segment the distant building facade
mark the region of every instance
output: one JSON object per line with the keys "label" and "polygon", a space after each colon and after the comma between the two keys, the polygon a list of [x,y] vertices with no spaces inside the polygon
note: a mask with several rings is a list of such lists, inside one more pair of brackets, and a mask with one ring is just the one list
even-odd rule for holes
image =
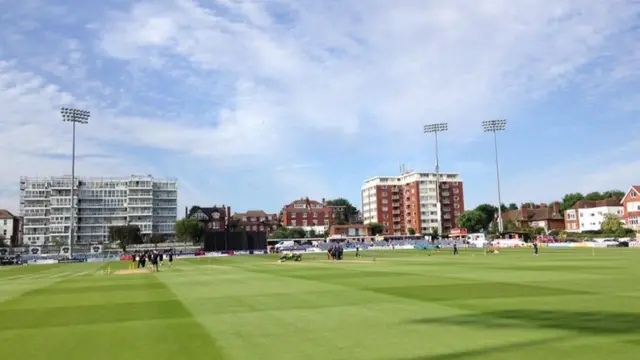
{"label": "distant building facade", "polygon": [[522,204],[520,209],[506,212],[503,215],[503,221],[512,221],[520,228],[543,228],[547,232],[553,230],[565,230],[565,220],[563,216],[560,212],[560,202],[554,202],[549,205],[543,203],[539,204]]}
{"label": "distant building facade", "polygon": [[231,210],[230,206],[223,205],[219,206],[213,205],[215,206],[208,207],[192,206],[190,210],[185,209],[185,217],[195,219],[202,223],[205,231],[210,232],[220,232],[225,231],[231,217]]}
{"label": "distant building facade", "polygon": [[[396,176],[379,176],[366,180],[361,189],[363,224],[378,223],[383,227],[382,235],[407,235],[412,228],[418,233],[425,233],[432,232],[441,223],[444,234],[457,226],[456,221],[464,210],[464,198],[463,183],[458,173],[439,173],[439,180],[436,173],[422,172],[406,172]],[[437,192],[437,185],[439,183],[440,209],[438,209]]]}
{"label": "distant building facade", "polygon": [[621,204],[623,208],[623,213],[622,218],[625,223],[626,227],[640,232],[640,185],[634,185],[636,186],[631,186],[621,201]]}
{"label": "distant building facade", "polygon": [[250,210],[243,213],[236,213],[232,215],[232,219],[236,222],[238,228],[248,231],[270,232],[277,229],[279,225],[279,215],[274,213],[270,214],[262,210]]}
{"label": "distant building facade", "polygon": [[292,202],[284,206],[280,213],[281,223],[283,227],[295,227],[304,229],[308,231],[313,230],[317,232],[326,232],[333,221],[333,210],[322,202],[307,198],[303,198]]}
{"label": "distant building facade", "polygon": [[20,220],[18,216],[16,216],[7,210],[0,209],[0,234],[3,241],[4,245],[9,246],[17,246],[21,245],[20,238]]}
{"label": "distant building facade", "polygon": [[565,230],[568,232],[597,231],[601,230],[601,225],[605,220],[606,214],[616,215],[622,219],[624,215],[624,208],[618,199],[597,200],[599,201],[580,200],[572,207],[564,212]]}

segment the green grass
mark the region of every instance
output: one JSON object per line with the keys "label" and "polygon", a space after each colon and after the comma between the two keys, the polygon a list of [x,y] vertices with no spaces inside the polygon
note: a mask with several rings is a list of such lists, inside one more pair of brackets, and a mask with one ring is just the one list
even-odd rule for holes
{"label": "green grass", "polygon": [[[486,256],[479,252],[465,251],[457,258],[444,251],[431,257],[420,251],[377,252],[375,263],[370,252],[357,264],[350,252],[343,262],[328,262],[322,255],[306,255],[301,263],[276,264],[275,256],[243,256],[176,261],[173,267],[154,274],[124,275],[102,275],[107,264],[71,264],[0,268],[0,345],[6,358],[37,360],[43,359],[88,360],[132,358],[148,353],[151,359],[319,360],[338,359],[433,360],[458,359],[637,359],[640,352],[640,251],[633,249],[596,249],[593,257],[591,249],[543,249],[540,257],[532,257],[530,250],[508,250],[497,256]],[[112,272],[129,265],[111,263]]]}

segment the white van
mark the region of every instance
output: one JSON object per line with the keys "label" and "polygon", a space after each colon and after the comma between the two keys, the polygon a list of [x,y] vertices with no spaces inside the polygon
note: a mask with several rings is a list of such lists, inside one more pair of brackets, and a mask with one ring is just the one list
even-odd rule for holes
{"label": "white van", "polygon": [[283,249],[284,248],[290,248],[294,246],[295,246],[295,242],[291,240],[286,240],[288,241],[281,241],[277,243],[274,247],[276,251],[279,251]]}

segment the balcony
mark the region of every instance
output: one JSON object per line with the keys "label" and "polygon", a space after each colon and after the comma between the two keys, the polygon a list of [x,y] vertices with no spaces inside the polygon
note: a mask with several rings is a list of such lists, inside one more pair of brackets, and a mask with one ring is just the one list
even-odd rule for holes
{"label": "balcony", "polygon": [[393,213],[391,214],[396,215],[400,215],[400,211],[399,210],[395,210],[391,212]]}

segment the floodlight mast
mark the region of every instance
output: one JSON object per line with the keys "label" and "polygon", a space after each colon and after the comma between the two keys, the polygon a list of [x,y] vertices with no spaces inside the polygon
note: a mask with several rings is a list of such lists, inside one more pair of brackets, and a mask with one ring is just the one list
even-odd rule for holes
{"label": "floodlight mast", "polygon": [[436,202],[438,222],[438,236],[442,236],[442,218],[440,196],[440,184],[439,161],[438,132],[444,132],[448,131],[448,123],[436,123],[432,124],[424,125],[424,133],[426,134],[433,133],[435,138],[435,161],[436,183]]}
{"label": "floodlight mast", "polygon": [[483,121],[482,124],[484,132],[493,132],[494,142],[495,159],[496,173],[497,186],[498,198],[498,229],[500,234],[504,233],[504,223],[502,215],[502,205],[501,196],[500,177],[497,142],[497,131],[505,131],[507,122],[507,120],[503,119],[497,120],[491,120]]}
{"label": "floodlight mast", "polygon": [[87,124],[91,113],[89,111],[72,108],[65,108],[67,107],[61,109],[62,121],[72,123],[72,153],[71,176],[71,211],[70,218],[69,247],[69,256],[72,256],[73,252],[72,252],[75,234],[75,213],[76,209],[75,194],[75,159],[76,137],[76,124]]}

